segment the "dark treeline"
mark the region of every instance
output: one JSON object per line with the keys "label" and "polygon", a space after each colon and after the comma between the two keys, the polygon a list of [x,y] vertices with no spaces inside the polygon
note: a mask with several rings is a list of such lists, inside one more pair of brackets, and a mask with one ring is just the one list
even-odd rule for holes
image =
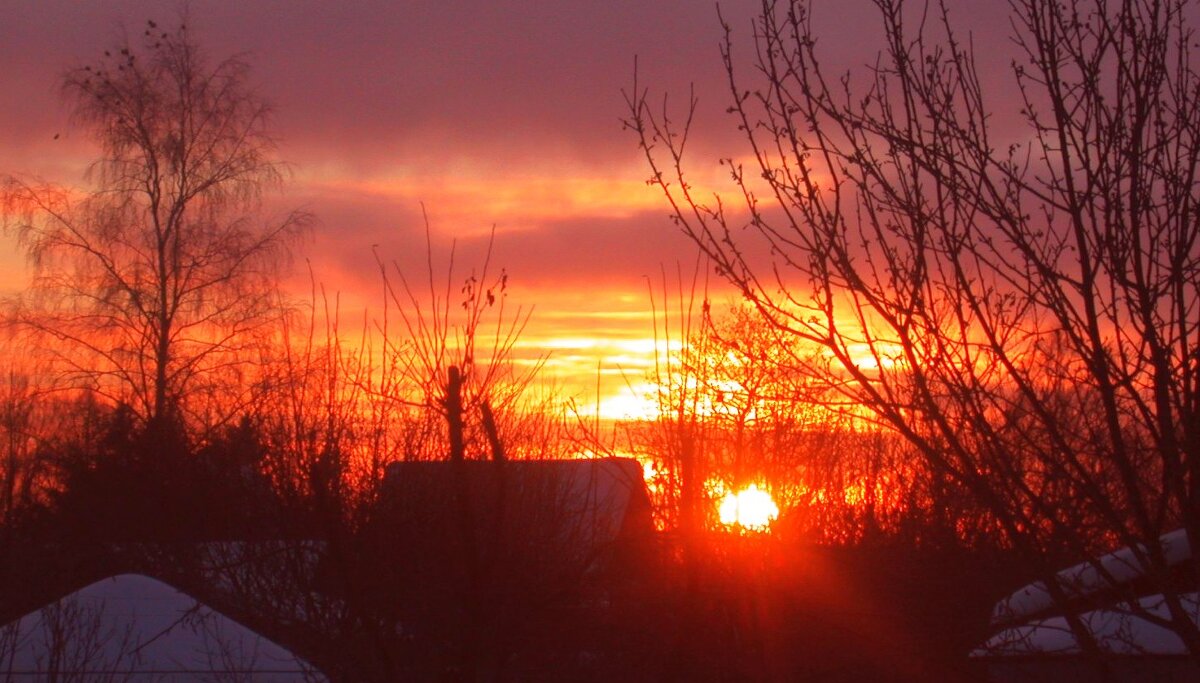
{"label": "dark treeline", "polygon": [[[671,426],[658,420],[625,425],[623,436],[646,452],[662,452],[651,488],[653,522],[647,514],[644,533],[599,576],[588,572],[592,559],[575,557],[555,525],[564,504],[524,491],[529,509],[497,508],[486,494],[473,496],[472,525],[503,517],[518,528],[481,535],[464,555],[452,490],[428,484],[390,498],[385,477],[367,473],[379,436],[361,428],[364,412],[343,407],[344,422],[320,402],[301,415],[260,410],[198,436],[175,424],[139,423],[130,409],[89,400],[24,397],[20,405],[33,408],[7,456],[6,480],[18,492],[4,519],[1,613],[8,620],[102,576],[134,570],[168,580],[300,653],[339,681],[413,679],[582,680],[758,680],[808,674],[849,680],[870,677],[901,680],[958,674],[966,668],[963,654],[983,637],[989,603],[1021,575],[985,534],[957,535],[967,506],[954,507],[951,498],[931,499],[916,472],[893,482],[859,475],[890,463],[886,439],[860,432],[802,428],[794,452],[778,451],[779,462],[741,481],[810,482],[790,496],[786,482],[773,487],[782,512],[769,533],[732,530],[716,521],[716,496],[701,492],[693,530],[680,527],[679,465],[656,439]],[[568,454],[586,436],[544,424],[557,418],[542,414],[502,421],[507,452],[538,457]],[[445,412],[427,407],[425,423],[395,421],[395,430],[435,434],[416,462],[447,459],[451,447]],[[714,421],[702,442],[705,477],[725,477],[731,436]],[[492,454],[476,412],[465,437],[467,460],[492,466]],[[838,465],[802,455],[815,443],[840,454]],[[850,484],[859,492],[877,485],[887,498],[842,496]],[[35,433],[37,415],[53,419],[53,433]]]}

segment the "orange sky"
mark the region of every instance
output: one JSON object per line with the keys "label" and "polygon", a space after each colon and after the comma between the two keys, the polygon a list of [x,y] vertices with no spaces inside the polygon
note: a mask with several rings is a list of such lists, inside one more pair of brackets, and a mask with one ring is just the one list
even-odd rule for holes
{"label": "orange sky", "polygon": [[[327,291],[340,291],[346,317],[360,319],[362,308],[376,308],[379,279],[374,252],[412,274],[424,272],[424,204],[441,260],[455,241],[460,274],[480,262],[489,231],[496,229],[494,265],[510,275],[509,305],[535,308],[519,350],[525,358],[547,356],[545,379],[584,406],[593,406],[599,366],[602,411],[614,418],[630,408],[628,383],[639,384],[653,359],[648,282],[695,262],[695,250],[667,219],[667,206],[644,181],[648,174],[631,132],[622,130],[623,90],[631,85],[635,54],[643,82],[683,103],[690,86],[701,99],[691,150],[701,187],[728,187],[716,159],[743,154],[733,122],[723,113],[727,96],[718,48],[722,30],[712,5],[685,0],[560,0],[553,2],[454,0],[405,3],[377,0],[340,4],[313,0],[213,1],[191,4],[190,29],[212,55],[245,54],[262,95],[274,104],[280,158],[288,163],[292,176],[267,209],[302,207],[316,214],[318,223],[298,253],[297,289],[307,288],[306,262]],[[152,0],[79,3],[67,0],[20,0],[7,6],[0,28],[0,173],[22,173],[79,186],[96,149],[71,123],[56,90],[63,70],[94,59],[121,34],[121,27],[176,21],[178,12]],[[860,54],[867,2],[858,0],[822,10],[833,61]],[[27,277],[10,236],[0,238],[0,288],[13,292]],[[749,52],[750,18],[761,4],[756,0],[724,0],[720,8]]]}

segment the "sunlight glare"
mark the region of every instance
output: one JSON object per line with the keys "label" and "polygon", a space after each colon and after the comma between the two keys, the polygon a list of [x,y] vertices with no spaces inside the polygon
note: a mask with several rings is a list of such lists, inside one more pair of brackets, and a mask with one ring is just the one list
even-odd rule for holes
{"label": "sunlight glare", "polygon": [[727,526],[736,526],[755,531],[764,531],[768,529],[772,521],[778,518],[779,508],[767,491],[759,488],[755,483],[739,491],[726,493],[719,505],[718,512],[721,523]]}
{"label": "sunlight glare", "polygon": [[[644,383],[634,387],[623,386],[615,394],[603,397],[600,402],[599,413],[602,418],[618,420],[655,420],[659,414],[659,406],[649,394]],[[594,414],[594,408],[589,412],[584,408],[584,414]]]}

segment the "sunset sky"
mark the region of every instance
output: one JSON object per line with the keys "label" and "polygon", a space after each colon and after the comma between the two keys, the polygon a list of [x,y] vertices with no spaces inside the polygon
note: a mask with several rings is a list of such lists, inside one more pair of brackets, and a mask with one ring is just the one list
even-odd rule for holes
{"label": "sunset sky", "polygon": [[[497,242],[492,262],[510,275],[509,307],[535,307],[521,347],[527,357],[550,353],[545,376],[583,404],[594,405],[597,365],[604,375],[604,401],[642,379],[652,349],[648,276],[658,285],[662,270],[691,269],[696,252],[668,221],[662,197],[644,183],[648,173],[631,133],[622,130],[623,88],[630,88],[636,54],[642,82],[684,104],[690,86],[701,100],[697,134],[691,148],[699,185],[724,186],[716,159],[740,154],[733,122],[723,112],[727,101],[718,47],[722,32],[714,4],[689,0],[362,1],[338,3],[316,0],[191,2],[189,29],[214,58],[242,52],[253,68],[253,80],[276,109],[273,129],[292,176],[272,206],[306,208],[319,220],[300,252],[328,292],[341,292],[343,318],[361,321],[363,308],[378,308],[379,278],[372,251],[420,276],[424,257],[422,202],[428,213],[441,263],[456,239],[460,278],[477,262],[493,225]],[[57,87],[66,68],[93,60],[120,37],[123,25],[136,36],[147,19],[175,23],[180,11],[169,3],[132,0],[84,3],[61,0],[18,0],[6,3],[0,29],[0,59],[5,73],[0,95],[0,169],[76,185],[97,149],[71,125]],[[831,3],[821,16],[832,60],[866,59],[863,4]],[[726,0],[720,7],[747,51],[756,0]],[[25,275],[11,239],[4,239],[5,289],[19,287]],[[717,301],[730,298],[713,285]],[[619,401],[604,410],[616,416]]]}

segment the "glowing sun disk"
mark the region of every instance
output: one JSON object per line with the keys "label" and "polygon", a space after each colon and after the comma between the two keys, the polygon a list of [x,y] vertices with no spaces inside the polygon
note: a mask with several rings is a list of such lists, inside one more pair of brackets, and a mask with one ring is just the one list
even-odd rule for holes
{"label": "glowing sun disk", "polygon": [[718,513],[721,523],[727,526],[737,525],[747,529],[759,531],[767,529],[773,520],[779,517],[779,508],[767,491],[760,489],[755,483],[739,491],[726,493],[719,504]]}

